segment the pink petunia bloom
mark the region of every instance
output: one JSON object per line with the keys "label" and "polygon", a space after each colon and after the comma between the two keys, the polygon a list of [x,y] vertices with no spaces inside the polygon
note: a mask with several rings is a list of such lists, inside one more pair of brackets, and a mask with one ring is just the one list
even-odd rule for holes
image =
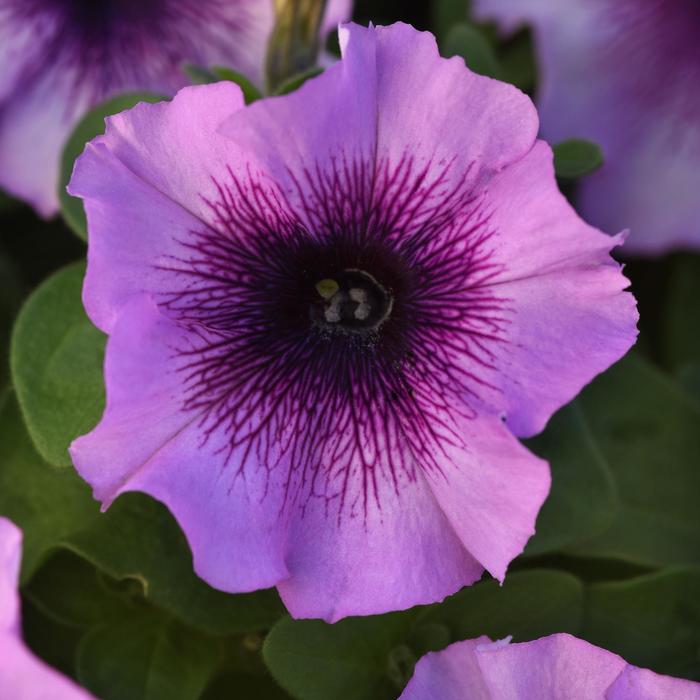
{"label": "pink petunia bloom", "polygon": [[441,59],[432,36],[400,24],[367,29],[352,24],[341,28],[342,60],[294,93],[244,106],[238,89],[229,83],[183,89],[170,104],[142,105],[108,120],[107,133],[91,142],[77,164],[69,190],[84,199],[90,228],[84,303],[93,322],[110,335],[106,360],[107,408],[100,424],[70,448],[76,467],[106,507],[123,491],[143,490],[168,505],[189,539],[197,573],[214,587],[233,592],[276,586],[292,615],[333,620],[434,602],[479,579],[485,569],[500,580],[534,531],[535,519],[549,488],[549,468],[515,439],[541,431],[551,414],[634,344],[637,312],[625,278],[608,252],[623,239],[604,234],[581,221],[556,188],[550,147],[535,140],[538,123],[531,101],[514,87],[470,73],[461,59]]}
{"label": "pink petunia bloom", "polygon": [[442,651],[429,653],[418,661],[414,674],[399,700],[544,700],[700,700],[700,684],[654,673],[628,664],[619,656],[567,634],[556,634],[529,642],[510,644],[505,640],[493,643],[486,637],[454,643]]}
{"label": "pink petunia bloom", "polygon": [[7,519],[0,517],[0,698],[8,700],[89,700],[93,697],[84,690],[36,657],[22,642],[20,634],[20,602],[17,590],[19,574],[22,535],[20,530]]}
{"label": "pink petunia bloom", "polygon": [[700,75],[700,3],[693,0],[473,0],[474,13],[481,19],[497,19],[506,32],[529,23],[533,28],[541,79],[538,100],[543,136],[551,142],[577,137],[590,139],[603,145],[605,165],[580,183],[579,209],[592,223],[607,230],[632,229],[626,251],[642,254],[656,254],[679,248],[700,248]]}
{"label": "pink petunia bloom", "polygon": [[[59,160],[64,143],[80,118],[94,105],[117,94],[129,91],[149,91],[170,96],[188,82],[182,68],[187,62],[205,66],[222,65],[239,70],[260,85],[268,38],[274,23],[273,0],[114,0],[107,2],[92,0],[0,0],[0,187],[33,205],[42,216],[54,215],[58,209]],[[324,34],[350,17],[351,0],[330,0],[322,26]]]}

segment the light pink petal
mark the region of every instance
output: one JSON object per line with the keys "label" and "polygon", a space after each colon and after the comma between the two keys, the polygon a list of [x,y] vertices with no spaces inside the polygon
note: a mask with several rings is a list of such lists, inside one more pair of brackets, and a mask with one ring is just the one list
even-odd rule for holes
{"label": "light pink petal", "polygon": [[495,578],[503,581],[509,563],[522,552],[534,529],[538,512],[549,491],[550,475],[548,464],[534,455],[520,444],[497,418],[482,417],[463,421],[457,426],[461,444],[455,444],[440,463],[441,471],[431,470],[426,477],[441,508],[468,550]]}
{"label": "light pink petal", "polygon": [[0,635],[7,633],[19,634],[19,597],[17,591],[19,576],[22,537],[21,532],[14,524],[7,519],[0,517]]}
{"label": "light pink petal", "polygon": [[0,697],[15,700],[94,700],[93,696],[72,681],[44,663],[32,654],[20,640],[0,632]]}
{"label": "light pink petal", "polygon": [[628,665],[615,681],[605,695],[605,700],[700,700],[700,683],[690,681],[657,674],[647,669],[642,669]]}
{"label": "light pink petal", "polygon": [[483,646],[477,649],[476,656],[485,683],[493,700],[587,700],[603,699],[608,688],[624,668],[626,662],[620,657],[567,634],[556,634],[532,642],[504,645]]}
{"label": "light pink petal", "polygon": [[[91,433],[73,442],[70,451],[78,472],[93,486],[95,497],[107,505],[122,492],[141,490],[166,503],[181,525],[193,550],[195,570],[212,585],[237,592],[269,587],[288,574],[284,561],[285,531],[283,495],[277,472],[269,474],[262,468],[243,469],[240,451],[227,458],[216,433],[206,443],[198,412],[183,410],[183,400],[187,395],[180,351],[192,345],[187,331],[166,318],[147,297],[136,297],[125,309],[108,341],[106,363],[107,405],[102,420]],[[278,471],[284,475],[284,464]]]}
{"label": "light pink petal", "polygon": [[[173,256],[183,255],[178,241],[187,240],[192,230],[205,228],[213,215],[203,198],[216,196],[215,178],[228,179],[226,166],[237,161],[236,152],[226,139],[216,136],[216,128],[222,120],[244,105],[240,89],[232,83],[224,82],[215,85],[185,88],[169,103],[141,105],[108,120],[106,135],[92,141],[77,162],[68,191],[84,198],[89,230],[88,270],[84,290],[85,305],[92,322],[109,333],[124,304],[135,294],[163,291],[164,281],[159,268],[174,266]],[[188,154],[185,160],[181,153],[183,146]]]}
{"label": "light pink petal", "polygon": [[[387,27],[365,28],[352,24],[341,27],[340,42],[344,60],[284,99],[261,101],[229,118],[221,132],[256,155],[278,182],[286,183],[290,198],[304,197],[309,204],[298,203],[300,210],[323,205],[304,180],[308,171],[332,169],[333,164],[364,160],[371,166],[385,160],[394,165],[410,157],[416,170],[426,168],[433,175],[458,159],[449,172],[448,183],[475,183],[523,156],[533,144],[537,129],[537,116],[529,98],[511,86],[466,71],[462,59],[441,59],[433,36],[400,23]],[[290,130],[290,124],[304,125]],[[302,192],[296,192],[301,182]]]}
{"label": "light pink petal", "polygon": [[483,681],[475,653],[477,646],[491,642],[487,636],[455,643],[440,652],[431,652],[422,657],[416,665],[414,674],[398,700],[433,700],[438,698],[442,700],[493,700]]}
{"label": "light pink petal", "polygon": [[300,504],[289,526],[287,563],[292,577],[278,584],[278,591],[293,617],[321,617],[331,623],[350,615],[370,615],[440,600],[480,578],[484,569],[467,551],[431,493],[420,471],[416,471],[415,480],[394,485],[384,463],[376,463],[370,479],[376,478],[374,485],[364,485],[358,473],[343,497],[352,503],[338,514],[337,503],[324,501],[324,494],[312,495]]}
{"label": "light pink petal", "polygon": [[497,393],[483,390],[483,398],[503,410],[509,426],[517,436],[528,436],[541,431],[552,413],[569,401],[593,378],[623,356],[635,342],[637,314],[634,297],[624,290],[629,284],[619,265],[610,256],[610,251],[622,242],[622,238],[605,235],[580,219],[558,190],[554,179],[551,148],[539,141],[526,157],[507,168],[487,185],[484,208],[488,213],[488,227],[495,232],[492,263],[501,266],[490,282],[495,295],[504,300],[502,342],[494,346],[493,370],[472,367]]}

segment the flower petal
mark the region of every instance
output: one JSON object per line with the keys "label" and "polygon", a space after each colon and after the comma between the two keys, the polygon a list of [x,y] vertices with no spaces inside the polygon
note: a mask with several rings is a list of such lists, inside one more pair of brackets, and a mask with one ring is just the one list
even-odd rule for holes
{"label": "flower petal", "polygon": [[[163,316],[152,302],[141,296],[127,306],[109,338],[106,363],[107,409],[97,429],[72,443],[71,454],[80,474],[93,485],[95,496],[107,506],[119,493],[141,490],[166,503],[183,528],[193,552],[196,572],[212,585],[235,593],[277,584],[292,614],[303,617],[314,616],[334,620],[350,614],[368,614],[440,599],[480,577],[483,569],[468,553],[449,525],[419,473],[415,482],[402,484],[399,492],[385,473],[376,479],[376,503],[337,515],[337,507],[322,494],[305,491],[298,500],[288,499],[291,479],[295,478],[282,458],[271,471],[269,461],[245,460],[246,445],[231,454],[219,449],[228,436],[211,434],[205,442],[201,417],[182,410],[182,397],[187,394],[176,352],[188,343],[186,331]],[[359,479],[350,485],[346,499],[359,498],[363,487]]]}
{"label": "flower petal", "polygon": [[620,657],[567,634],[557,634],[525,643],[482,646],[476,652],[477,661],[492,698],[500,700],[557,700],[562,697],[571,700],[591,700],[606,697],[606,691],[625,666],[625,661]]}
{"label": "flower petal", "polygon": [[0,517],[0,636],[6,632],[19,634],[19,597],[17,591],[19,576],[22,537],[21,532],[14,524],[5,518]]}
{"label": "flower petal", "polygon": [[666,699],[681,700],[700,700],[700,683],[690,681],[657,674],[647,669],[642,669],[628,665],[612,685],[605,696],[606,700],[662,700]]}
{"label": "flower petal", "polygon": [[522,552],[534,529],[537,514],[549,491],[550,475],[548,464],[534,455],[519,443],[496,417],[480,417],[472,420],[462,420],[457,427],[463,442],[449,449],[448,458],[440,461],[440,472],[430,471],[426,476],[432,492],[466,548],[493,576],[502,582],[510,562]]}
{"label": "flower petal", "polygon": [[[290,523],[287,561],[291,577],[277,585],[284,604],[295,618],[320,617],[331,623],[350,615],[370,615],[438,601],[479,579],[484,569],[468,552],[431,494],[420,470],[414,482],[403,483],[397,490],[385,474],[374,475],[375,499],[365,509],[361,484],[348,485],[353,491],[343,497],[355,497],[359,502],[354,511],[346,510],[337,516],[334,506],[317,497],[308,499]],[[381,472],[380,464],[374,470]]]}
{"label": "flower petal", "polygon": [[[238,160],[232,144],[215,133],[222,120],[244,105],[239,87],[226,81],[215,85],[184,88],[171,102],[154,105],[140,105],[107,120],[106,135],[92,141],[77,161],[69,189],[70,193],[84,198],[89,230],[88,268],[84,293],[85,306],[93,322],[108,333],[125,304],[135,294],[163,291],[165,285],[159,267],[171,265],[181,250],[177,241],[186,239],[191,230],[201,228],[212,216],[203,198],[214,195],[216,188],[212,178],[225,176],[227,165]],[[183,146],[186,150],[186,160],[182,156]]]}
{"label": "flower petal", "polygon": [[241,454],[234,454],[229,465],[226,454],[219,451],[215,435],[207,442],[197,413],[182,410],[182,402],[187,393],[178,353],[189,346],[190,337],[185,330],[162,315],[151,300],[142,296],[132,299],[118,320],[108,343],[105,370],[107,389],[107,406],[100,424],[90,433],[73,442],[70,451],[77,470],[93,487],[95,497],[107,506],[121,493],[136,490],[143,491],[164,502],[179,521],[193,550],[195,570],[212,585],[230,591],[240,592],[269,587],[288,575],[284,560],[284,521],[282,509],[283,490],[264,469],[248,469],[243,474]]}
{"label": "flower petal", "polygon": [[4,100],[0,99],[0,186],[15,196],[28,202],[44,217],[52,216],[58,209],[59,162],[63,146],[78,119],[79,113],[87,107],[85,95],[71,93],[70,86],[63,80],[53,81],[41,78],[30,84],[16,90]]}
{"label": "flower petal", "polygon": [[485,208],[490,211],[489,226],[497,233],[493,245],[493,256],[503,270],[490,281],[494,291],[503,299],[508,310],[503,335],[506,341],[494,347],[493,371],[474,368],[490,385],[497,387],[497,395],[484,392],[483,396],[505,414],[508,426],[519,436],[530,436],[541,431],[552,413],[569,401],[594,377],[622,357],[635,342],[637,314],[634,297],[623,290],[629,285],[619,266],[610,256],[610,250],[622,242],[621,236],[610,237],[583,222],[560,193],[554,181],[551,148],[539,141],[526,157],[504,170],[487,185]]}
{"label": "flower petal", "polygon": [[[364,28],[351,23],[340,28],[340,38],[343,60],[283,99],[260,101],[232,116],[220,130],[239,145],[258,156],[266,169],[279,183],[284,183],[291,196],[306,173],[315,169],[332,170],[336,162],[366,160],[371,164],[383,159],[395,164],[404,158],[408,150],[419,166],[438,172],[457,157],[460,164],[449,174],[453,178],[475,182],[523,156],[533,144],[538,124],[536,112],[528,97],[513,87],[469,72],[460,58],[441,59],[433,36],[399,23],[386,27]],[[308,189],[303,194],[315,203],[299,209],[323,206]],[[290,130],[290,124],[304,125]]]}
{"label": "flower petal", "polygon": [[0,632],[0,697],[16,700],[94,700],[93,696],[66,677],[47,665],[31,653],[20,640]]}
{"label": "flower petal", "polygon": [[480,638],[457,642],[438,652],[430,652],[419,659],[412,678],[401,695],[399,700],[427,700],[433,698],[444,700],[492,700],[481,674],[475,655],[477,646],[490,643],[489,637]]}

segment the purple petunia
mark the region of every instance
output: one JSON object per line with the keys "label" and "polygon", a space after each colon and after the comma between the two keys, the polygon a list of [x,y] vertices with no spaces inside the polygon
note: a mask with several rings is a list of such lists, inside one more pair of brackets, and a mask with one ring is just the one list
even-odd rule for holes
{"label": "purple petunia", "polygon": [[[220,64],[237,69],[257,83],[261,83],[267,40],[274,23],[273,0],[71,0],[0,0],[0,187],[31,203],[44,217],[57,213],[59,160],[63,144],[79,119],[95,104],[121,92],[139,90],[171,95],[188,83],[182,68],[186,62],[207,66]],[[339,22],[350,18],[350,0],[330,0],[322,28],[324,35]]]}
{"label": "purple petunia", "polygon": [[601,143],[606,158],[603,168],[580,183],[579,210],[595,224],[612,231],[628,226],[632,232],[627,248],[632,252],[651,255],[682,247],[700,247],[700,80],[700,2],[692,0],[474,0],[474,10],[481,19],[497,19],[507,31],[529,22],[533,27],[541,78],[538,99],[544,137],[553,142],[578,136]]}
{"label": "purple petunia", "polygon": [[628,664],[619,656],[567,634],[556,634],[529,642],[510,644],[505,640],[493,643],[486,637],[456,643],[439,652],[428,653],[416,664],[415,674],[398,700],[567,700],[700,700],[700,684],[654,673]]}
{"label": "purple petunia", "polygon": [[0,698],[10,700],[90,700],[91,695],[33,655],[22,642],[20,635],[20,602],[17,590],[20,563],[22,534],[19,529],[7,519],[0,517]]}
{"label": "purple petunia", "polygon": [[276,586],[293,616],[335,619],[436,601],[477,580],[485,569],[502,581],[509,562],[523,550],[550,485],[547,465],[524,448],[515,437],[539,433],[553,412],[628,350],[635,340],[636,306],[610,250],[622,242],[583,223],[556,188],[550,147],[535,139],[538,123],[531,101],[514,87],[470,73],[460,59],[440,59],[433,37],[401,24],[367,29],[352,24],[341,28],[342,60],[296,92],[244,107],[238,88],[225,83],[182,90],[170,104],[142,105],[108,120],[107,134],[92,141],[77,163],[69,191],[84,198],[90,230],[84,303],[93,322],[110,335],[106,359],[107,407],[100,425],[70,448],[76,467],[106,507],[123,491],[143,490],[167,504],[188,536],[197,573],[215,587],[234,592]]}

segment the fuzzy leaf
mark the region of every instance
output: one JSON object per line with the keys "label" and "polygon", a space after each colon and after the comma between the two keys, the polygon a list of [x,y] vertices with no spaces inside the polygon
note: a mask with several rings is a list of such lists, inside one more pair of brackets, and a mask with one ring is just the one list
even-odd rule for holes
{"label": "fuzzy leaf", "polygon": [[573,179],[580,178],[593,172],[603,165],[603,154],[601,148],[593,142],[581,139],[571,139],[555,145],[553,149],[554,153],[554,165],[556,176],[563,179]]}
{"label": "fuzzy leaf", "polygon": [[76,263],[61,270],[44,282],[29,298],[21,310],[13,331],[11,349],[11,365],[13,380],[29,432],[41,456],[52,465],[68,466],[72,463],[67,449],[74,438],[89,431],[99,420],[104,404],[102,370],[105,336],[91,324],[82,307],[81,294],[85,265]]}

